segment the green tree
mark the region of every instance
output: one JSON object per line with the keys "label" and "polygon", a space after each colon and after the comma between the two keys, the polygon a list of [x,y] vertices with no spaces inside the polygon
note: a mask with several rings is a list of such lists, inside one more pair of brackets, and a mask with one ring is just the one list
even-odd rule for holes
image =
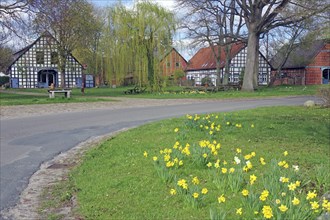
{"label": "green tree", "polygon": [[65,76],[65,68],[68,56],[80,45],[87,45],[95,30],[95,20],[93,8],[91,4],[84,0],[68,0],[64,1],[60,0],[36,0],[37,10],[34,22],[36,30],[39,32],[49,31],[54,36],[58,42],[56,48],[59,55],[59,69],[61,73],[61,87],[67,87]]}

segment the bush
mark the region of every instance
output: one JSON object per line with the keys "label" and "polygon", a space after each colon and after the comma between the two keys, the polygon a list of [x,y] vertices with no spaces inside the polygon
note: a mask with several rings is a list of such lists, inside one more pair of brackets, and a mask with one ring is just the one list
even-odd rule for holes
{"label": "bush", "polygon": [[330,88],[322,88],[318,90],[317,96],[322,99],[323,103],[323,106],[328,107],[330,107]]}
{"label": "bush", "polygon": [[7,76],[0,76],[0,86],[4,85],[5,84],[9,83],[9,77]]}

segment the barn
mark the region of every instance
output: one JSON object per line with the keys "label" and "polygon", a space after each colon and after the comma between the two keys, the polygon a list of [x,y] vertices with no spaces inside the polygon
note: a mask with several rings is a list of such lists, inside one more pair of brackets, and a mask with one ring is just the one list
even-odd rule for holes
{"label": "barn", "polygon": [[[61,73],[59,67],[59,59],[57,46],[58,42],[49,32],[45,32],[31,44],[15,53],[13,55],[14,60],[7,70],[7,74],[10,78],[10,84],[11,88],[47,88],[52,84],[58,88],[61,83]],[[82,76],[83,72],[83,66],[79,63],[75,57],[70,54],[67,58],[65,69],[65,87],[70,88],[77,87],[81,87],[83,78]]]}

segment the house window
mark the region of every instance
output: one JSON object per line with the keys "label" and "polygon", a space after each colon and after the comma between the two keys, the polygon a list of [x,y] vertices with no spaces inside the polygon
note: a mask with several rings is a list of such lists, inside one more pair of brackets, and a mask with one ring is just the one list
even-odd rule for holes
{"label": "house window", "polygon": [[51,52],[51,64],[58,64],[58,53],[56,52]]}
{"label": "house window", "polygon": [[36,63],[39,64],[44,64],[44,52],[42,51],[36,51]]}
{"label": "house window", "polygon": [[167,67],[170,67],[170,62],[168,62],[167,65]]}
{"label": "house window", "polygon": [[180,67],[180,63],[178,62],[176,62],[176,67]]}

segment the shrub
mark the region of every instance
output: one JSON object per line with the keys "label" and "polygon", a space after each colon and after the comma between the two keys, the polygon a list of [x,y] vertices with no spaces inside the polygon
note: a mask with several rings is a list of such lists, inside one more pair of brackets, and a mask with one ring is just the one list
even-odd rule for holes
{"label": "shrub", "polygon": [[323,103],[324,106],[326,107],[330,107],[330,88],[320,88],[318,91],[317,96],[322,99]]}
{"label": "shrub", "polygon": [[0,86],[4,85],[8,83],[9,83],[9,77],[7,76],[0,76]]}

